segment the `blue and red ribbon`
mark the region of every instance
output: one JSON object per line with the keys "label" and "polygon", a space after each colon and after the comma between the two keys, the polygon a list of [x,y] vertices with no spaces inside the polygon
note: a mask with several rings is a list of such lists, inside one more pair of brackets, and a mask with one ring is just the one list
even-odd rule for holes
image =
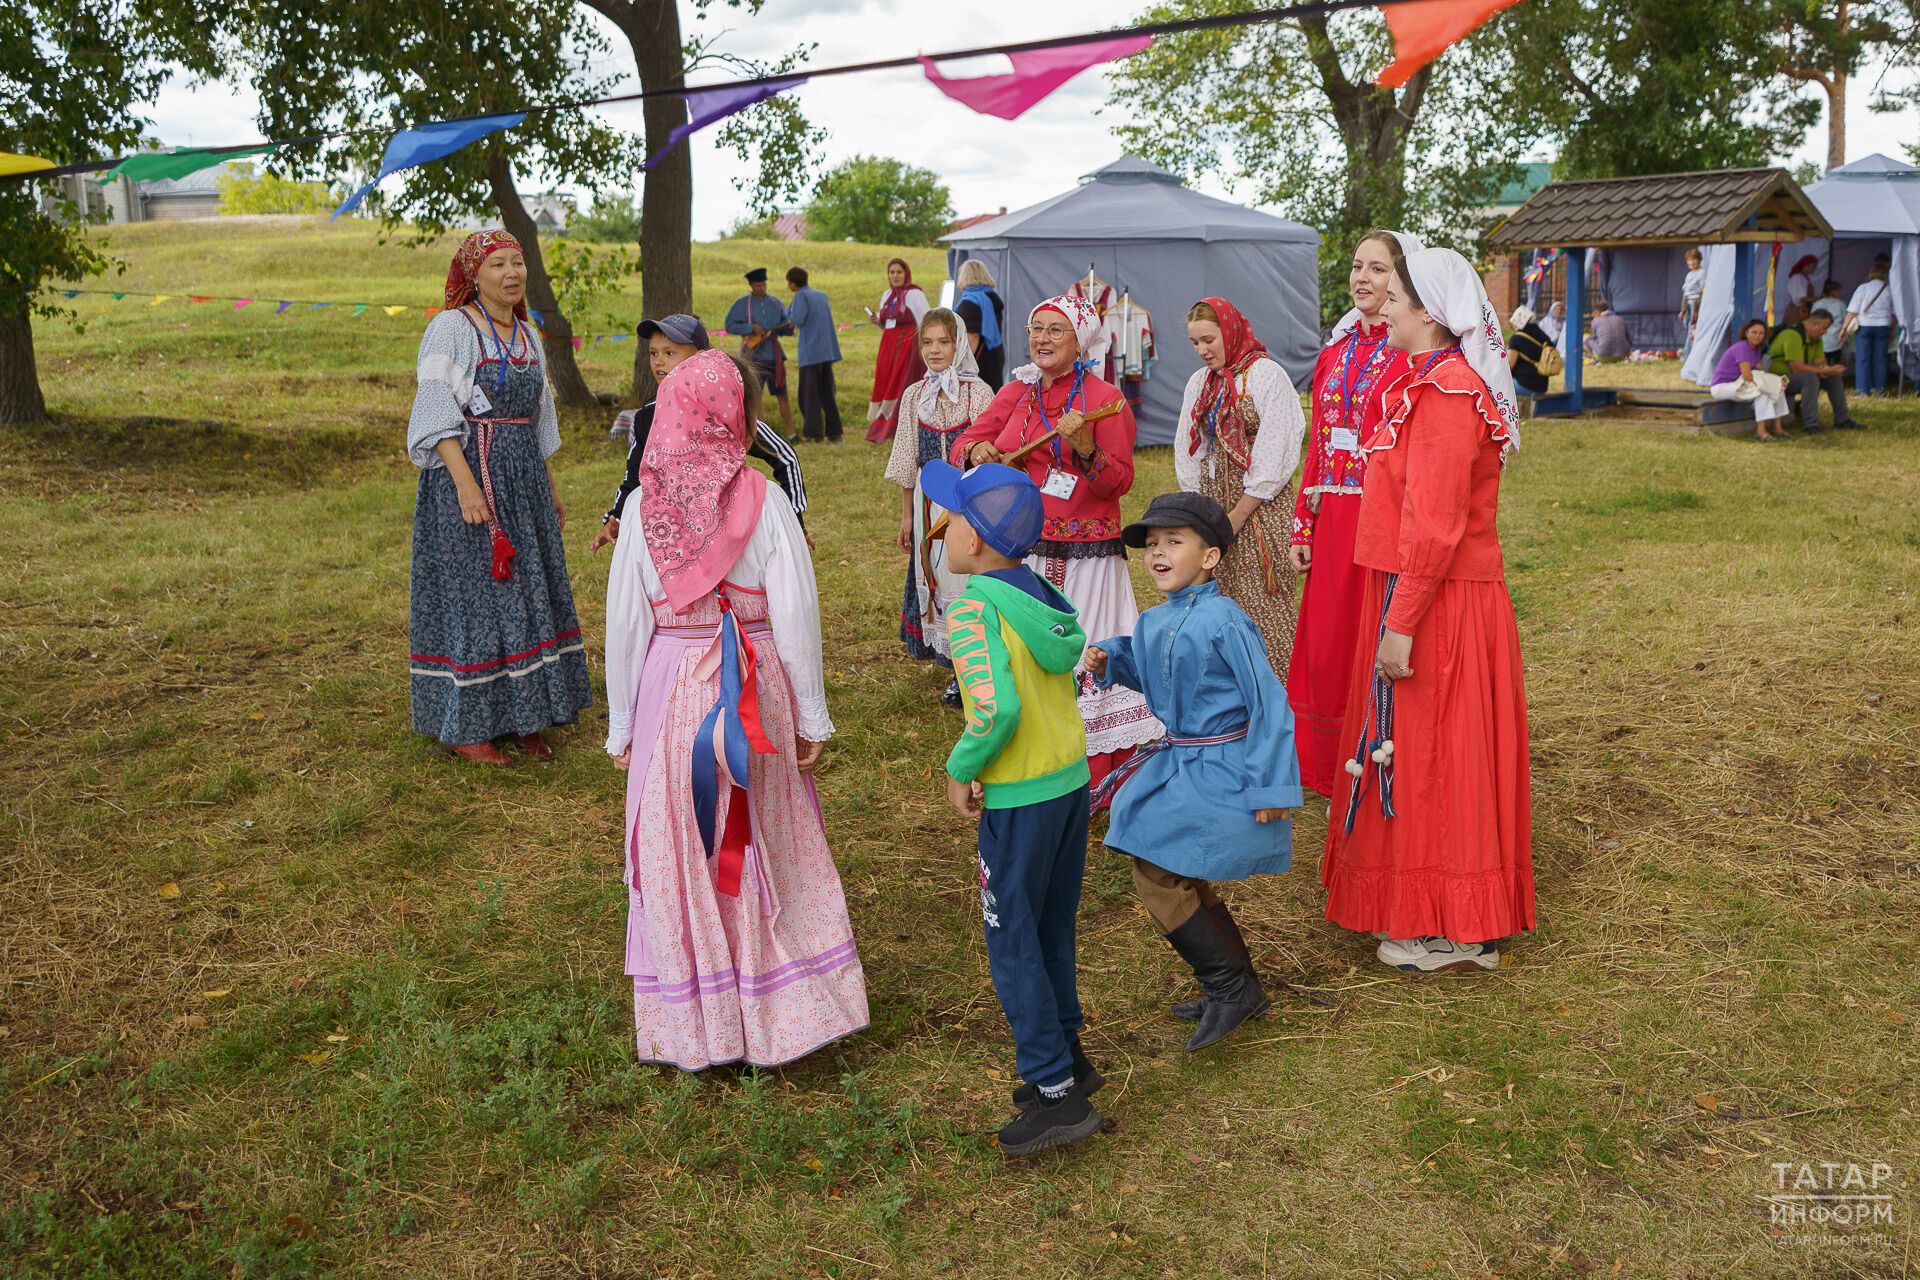
{"label": "blue and red ribbon", "polygon": [[[692,760],[692,788],[696,819],[707,858],[715,861],[716,892],[738,897],[746,850],[751,840],[748,782],[749,747],[756,754],[769,755],[777,753],[764,732],[758,701],[756,649],[741,628],[724,593],[716,591],[722,613],[717,641],[720,657],[720,692],[696,734]],[[716,831],[720,765],[723,760],[732,786],[724,830]]]}

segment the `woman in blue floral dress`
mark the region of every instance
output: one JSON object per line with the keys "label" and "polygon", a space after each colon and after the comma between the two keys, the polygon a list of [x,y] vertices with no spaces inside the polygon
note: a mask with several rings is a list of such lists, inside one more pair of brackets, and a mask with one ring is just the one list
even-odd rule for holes
{"label": "woman in blue floral dress", "polygon": [[561,539],[564,516],[546,459],[560,446],[554,402],[547,386],[539,337],[525,316],[525,261],[515,238],[492,229],[467,236],[449,268],[445,310],[430,321],[419,350],[416,395],[407,432],[409,457],[421,469],[413,529],[410,616],[410,675],[413,728],[434,738],[441,749],[473,762],[499,766],[510,762],[496,742],[506,738],[535,759],[552,757],[541,731],[574,722],[591,699],[590,682]]}

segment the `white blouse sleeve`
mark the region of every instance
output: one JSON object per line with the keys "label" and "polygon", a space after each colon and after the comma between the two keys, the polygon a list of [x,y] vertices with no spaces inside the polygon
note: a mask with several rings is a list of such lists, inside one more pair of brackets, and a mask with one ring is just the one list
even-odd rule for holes
{"label": "white blouse sleeve", "polygon": [[[811,742],[825,742],[834,732],[825,699],[823,649],[816,579],[803,532],[789,505],[779,502],[766,502],[752,541],[763,562],[770,626],[795,699],[796,728],[800,736]],[[775,743],[776,748],[791,749],[786,744]]]}
{"label": "white blouse sleeve", "polygon": [[416,363],[417,389],[408,424],[407,450],[410,461],[422,470],[440,468],[444,465],[434,447],[440,440],[452,438],[464,440],[468,432],[466,417],[480,355],[479,344],[469,323],[457,312],[443,312],[429,322],[421,340]]}
{"label": "white blouse sleeve", "polygon": [[906,297],[906,303],[914,318],[916,328],[931,308],[926,294],[918,286],[908,290]]}
{"label": "white blouse sleeve", "polygon": [[[605,749],[609,755],[619,755],[631,746],[633,723],[641,677],[654,626],[651,600],[660,588],[637,518],[628,522],[625,535],[616,541],[610,567],[606,611],[606,679],[609,709],[609,733]],[[639,492],[637,488],[628,498],[630,510],[638,512]]]}
{"label": "white blouse sleeve", "polygon": [[1284,369],[1275,361],[1264,359],[1255,361],[1248,372],[1248,388],[1261,426],[1252,447],[1244,487],[1246,493],[1263,501],[1271,501],[1287,487],[1298,464],[1306,427],[1298,395]]}
{"label": "white blouse sleeve", "polygon": [[919,393],[922,383],[917,381],[903,391],[899,402],[897,427],[883,477],[904,489],[911,491],[917,482],[918,434],[918,421],[917,416]]}
{"label": "white blouse sleeve", "polygon": [[1176,423],[1176,435],[1173,444],[1174,463],[1177,483],[1182,490],[1199,491],[1203,486],[1205,456],[1190,449],[1193,435],[1197,429],[1192,420],[1192,412],[1207,372],[1203,367],[1192,374],[1185,388],[1182,404]]}

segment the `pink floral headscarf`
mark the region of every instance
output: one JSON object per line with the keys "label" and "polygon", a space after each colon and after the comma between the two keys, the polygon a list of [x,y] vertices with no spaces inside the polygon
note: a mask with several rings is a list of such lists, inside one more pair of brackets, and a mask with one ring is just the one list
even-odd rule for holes
{"label": "pink floral headscarf", "polygon": [[716,588],[734,565],[757,526],[766,493],[766,477],[744,464],[751,428],[745,417],[743,386],[737,365],[723,352],[708,349],[685,360],[660,384],[654,420],[639,470],[642,528],[647,548],[674,613],[681,613]]}

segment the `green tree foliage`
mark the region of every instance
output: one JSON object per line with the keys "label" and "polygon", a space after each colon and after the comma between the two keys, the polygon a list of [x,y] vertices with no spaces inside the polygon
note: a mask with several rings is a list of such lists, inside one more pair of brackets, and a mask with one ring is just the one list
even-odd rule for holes
{"label": "green tree foliage", "polygon": [[1797,143],[1818,113],[1818,104],[1793,98],[1793,86],[1778,76],[1778,17],[1766,4],[1745,0],[1529,0],[1502,14],[1489,29],[1510,67],[1511,81],[1539,126],[1539,136],[1558,153],[1557,178],[1595,178],[1765,165]]}
{"label": "green tree foliage", "polygon": [[225,216],[272,214],[329,214],[341,200],[341,194],[324,182],[291,180],[276,174],[258,172],[254,165],[234,165],[234,171],[217,177],[216,184],[220,197],[220,213]]}
{"label": "green tree foliage", "polygon": [[[1374,84],[1370,78],[1392,58],[1384,23],[1375,12],[1353,12],[1167,37],[1116,66],[1115,105],[1136,122],[1114,130],[1130,151],[1191,176],[1212,172],[1320,232],[1322,313],[1330,320],[1345,309],[1347,263],[1355,240],[1374,226],[1408,227],[1435,242],[1471,251],[1486,219],[1478,211],[1512,174],[1525,131],[1502,105],[1512,89],[1489,75],[1479,57],[1451,53],[1394,91]],[[1249,0],[1192,0],[1155,6],[1142,16],[1148,21],[1248,9]]]}
{"label": "green tree foliage", "polygon": [[[507,111],[534,103],[600,95],[612,83],[588,70],[609,48],[580,10],[564,5],[528,5],[509,0],[470,0],[450,6],[423,0],[339,0],[317,7],[300,0],[242,0],[232,10],[239,57],[252,67],[262,103],[261,126],[271,138],[350,130],[354,136],[286,149],[279,159],[333,173],[376,172],[389,132],[415,123]],[[528,263],[527,304],[545,316],[547,365],[557,398],[571,404],[595,403],[574,361],[570,321],[513,175],[537,172],[581,185],[594,193],[625,186],[638,159],[638,141],[579,111],[530,112],[522,124],[398,176],[398,193],[371,192],[366,202],[392,230],[407,224],[410,243],[425,244],[470,217],[498,220],[521,241]]]}
{"label": "green tree foliage", "polygon": [[[64,165],[135,148],[144,124],[134,107],[154,97],[171,61],[185,61],[193,70],[212,70],[192,27],[114,0],[10,0],[0,7],[0,151],[36,156]],[[92,277],[118,265],[87,238],[86,225],[104,216],[79,207],[66,186],[46,181],[0,180],[0,423],[38,422],[46,416],[34,359],[31,321],[70,314],[41,291],[48,282]]]}
{"label": "green tree foliage", "polygon": [[950,194],[934,172],[882,157],[856,156],[829,170],[820,180],[806,212],[810,237],[822,240],[850,239],[863,243],[917,245],[931,244],[954,216]]}
{"label": "green tree foliage", "polygon": [[589,210],[576,215],[566,227],[566,236],[572,240],[605,243],[637,243],[641,222],[641,211],[638,199],[631,196],[600,195],[595,197]]}

